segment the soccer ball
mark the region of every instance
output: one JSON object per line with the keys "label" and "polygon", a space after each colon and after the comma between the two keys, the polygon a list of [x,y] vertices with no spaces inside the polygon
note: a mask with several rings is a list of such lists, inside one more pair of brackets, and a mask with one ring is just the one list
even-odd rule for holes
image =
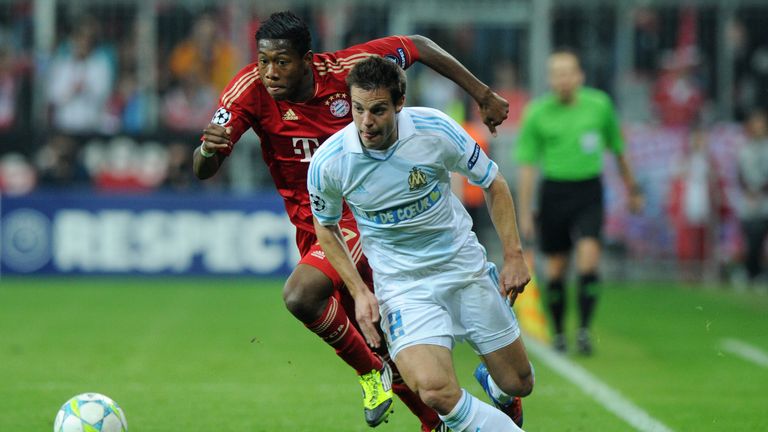
{"label": "soccer ball", "polygon": [[127,432],[128,428],[125,416],[121,408],[110,398],[97,393],[85,393],[76,396],[67,401],[58,412],[54,424],[54,432]]}

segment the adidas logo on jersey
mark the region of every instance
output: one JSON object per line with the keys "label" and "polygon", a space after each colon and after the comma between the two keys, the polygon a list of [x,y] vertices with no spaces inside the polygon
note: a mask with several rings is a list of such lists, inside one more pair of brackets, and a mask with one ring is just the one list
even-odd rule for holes
{"label": "adidas logo on jersey", "polygon": [[294,113],[292,109],[290,109],[286,112],[285,112],[282,118],[284,120],[290,120],[294,121],[299,119],[299,117]]}
{"label": "adidas logo on jersey", "polygon": [[314,250],[316,251],[311,252],[311,255],[319,259],[325,259],[325,255],[324,251],[318,250]]}

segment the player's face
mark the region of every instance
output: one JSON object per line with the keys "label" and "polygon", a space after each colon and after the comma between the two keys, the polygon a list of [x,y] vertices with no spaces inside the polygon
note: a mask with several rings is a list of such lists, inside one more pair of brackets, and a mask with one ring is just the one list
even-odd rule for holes
{"label": "player's face", "polygon": [[404,102],[404,96],[395,105],[388,90],[380,87],[370,91],[352,85],[350,92],[353,119],[358,131],[361,142],[367,148],[375,150],[387,149],[398,139],[396,115],[402,109]]}
{"label": "player's face", "polygon": [[562,54],[556,54],[551,57],[549,61],[549,79],[551,88],[561,101],[566,102],[571,102],[576,91],[583,83],[584,78],[577,58],[571,54],[564,53]]}
{"label": "player's face", "polygon": [[311,97],[313,84],[311,77],[311,63],[312,55],[311,51],[306,53],[298,53],[288,40],[276,39],[263,39],[258,42],[259,51],[258,59],[259,74],[264,85],[270,95],[276,100],[302,101]]}

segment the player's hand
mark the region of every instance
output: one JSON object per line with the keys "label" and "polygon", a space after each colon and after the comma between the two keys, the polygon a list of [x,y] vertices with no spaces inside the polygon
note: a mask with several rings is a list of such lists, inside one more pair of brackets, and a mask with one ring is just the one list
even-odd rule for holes
{"label": "player's hand", "polygon": [[378,302],[374,294],[366,287],[364,289],[360,289],[358,294],[354,296],[355,309],[356,319],[363,335],[368,345],[373,348],[379,348],[381,341],[378,328],[379,314]]}
{"label": "player's hand", "polygon": [[507,119],[509,111],[509,102],[491,90],[488,90],[484,96],[478,102],[482,120],[494,137],[497,136],[496,126],[500,125],[503,121]]}
{"label": "player's hand", "polygon": [[230,135],[231,131],[230,127],[225,128],[219,125],[211,123],[203,130],[203,137],[204,141],[203,145],[205,150],[212,153],[221,150],[227,150],[232,148],[232,144]]}
{"label": "player's hand", "polygon": [[504,265],[500,274],[500,288],[502,296],[509,298],[510,306],[514,304],[518,294],[522,293],[531,279],[528,266],[521,251],[519,255],[505,259]]}

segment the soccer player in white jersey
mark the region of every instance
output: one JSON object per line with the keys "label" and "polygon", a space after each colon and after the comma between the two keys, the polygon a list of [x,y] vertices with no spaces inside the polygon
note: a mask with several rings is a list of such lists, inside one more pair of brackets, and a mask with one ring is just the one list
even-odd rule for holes
{"label": "soccer player in white jersey", "polygon": [[[492,432],[521,430],[522,414],[519,398],[532,392],[533,374],[515,317],[505,299],[521,293],[530,278],[520,244],[513,201],[507,184],[496,166],[461,127],[441,112],[427,108],[404,108],[405,74],[394,62],[375,56],[358,63],[346,78],[350,89],[354,122],[327,139],[310,162],[308,185],[318,240],[326,255],[341,276],[354,299],[357,318],[367,342],[375,347],[381,343],[377,325],[379,320],[390,351],[407,384],[430,406],[453,431]],[[471,230],[471,219],[456,197],[450,193],[450,176],[453,171],[466,176],[472,183],[484,188],[490,214],[503,246],[504,263],[500,273],[486,260],[485,251]],[[460,388],[452,363],[452,348],[456,339],[467,340],[484,361],[475,373],[498,410]],[[355,268],[339,224],[345,199],[357,221],[365,254],[374,272],[375,298]]]}

